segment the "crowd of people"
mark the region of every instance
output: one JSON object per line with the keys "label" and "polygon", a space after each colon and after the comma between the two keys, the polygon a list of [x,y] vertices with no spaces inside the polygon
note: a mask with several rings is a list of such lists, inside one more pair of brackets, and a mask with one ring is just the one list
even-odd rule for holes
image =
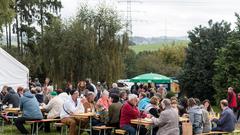
{"label": "crowd of people", "polygon": [[[186,98],[186,97],[179,99],[173,95],[171,98],[166,98],[167,94],[167,90],[163,85],[156,89],[154,85],[147,85],[134,83],[130,91],[120,90],[115,82],[110,88],[107,87],[106,82],[97,82],[95,86],[90,79],[87,79],[78,83],[76,88],[70,83],[63,89],[54,89],[52,82],[48,77],[42,85],[36,77],[34,81],[30,81],[30,88],[25,88],[19,87],[16,91],[11,88],[12,87],[4,86],[0,95],[0,100],[2,104],[15,108],[19,107],[22,112],[22,116],[16,119],[15,124],[18,130],[23,134],[27,134],[30,132],[25,129],[24,124],[26,120],[39,120],[45,117],[51,119],[59,118],[62,122],[69,126],[69,135],[76,135],[76,128],[80,120],[84,123],[88,123],[88,119],[77,119],[71,116],[81,113],[96,112],[97,115],[93,117],[92,124],[94,126],[98,126],[105,125],[123,129],[127,131],[131,135],[135,135],[137,130],[139,130],[140,135],[145,135],[148,131],[146,127],[142,126],[138,129],[137,129],[136,125],[131,124],[131,119],[146,118],[152,121],[153,125],[153,135],[179,135],[182,131],[182,124],[179,120],[179,117],[187,117],[192,125],[192,130],[193,134],[198,134],[210,132],[210,130],[231,132],[235,129],[235,125],[240,114],[239,112],[236,118],[233,112],[238,109],[237,100],[240,99],[240,94],[236,95],[232,87],[228,87],[228,98],[221,100],[220,104],[222,111],[219,117],[220,118],[214,117],[216,114],[211,106],[210,101],[206,99],[202,102],[196,98]],[[45,124],[45,132],[50,132],[50,128],[49,124]],[[0,115],[7,121],[9,113]],[[48,116],[44,116],[40,107],[46,111]]]}

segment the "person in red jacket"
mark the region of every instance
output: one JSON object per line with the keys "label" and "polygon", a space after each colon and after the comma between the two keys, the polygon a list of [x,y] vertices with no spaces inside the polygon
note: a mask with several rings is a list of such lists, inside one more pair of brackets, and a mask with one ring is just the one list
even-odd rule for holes
{"label": "person in red jacket", "polygon": [[[135,119],[143,117],[146,117],[146,115],[142,113],[141,114],[137,107],[138,99],[137,95],[133,94],[129,94],[128,97],[128,101],[123,105],[121,109],[120,120],[120,128],[121,128],[125,130],[130,134],[128,135],[135,135],[136,133],[136,128],[132,126],[130,122],[132,120],[130,119]],[[142,128],[140,128],[140,134],[141,134],[145,135],[146,131],[146,129]]]}
{"label": "person in red jacket", "polygon": [[229,87],[228,90],[228,99],[227,97],[228,101],[228,104],[229,102],[228,107],[230,108],[234,111],[236,111],[237,105],[237,100],[236,93],[235,93],[233,88],[231,87]]}

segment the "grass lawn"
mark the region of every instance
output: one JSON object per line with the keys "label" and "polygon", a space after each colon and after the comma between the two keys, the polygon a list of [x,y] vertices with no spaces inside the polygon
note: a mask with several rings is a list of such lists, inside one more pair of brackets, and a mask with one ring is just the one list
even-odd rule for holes
{"label": "grass lawn", "polygon": [[[21,134],[17,129],[15,125],[13,125],[7,124],[8,125],[4,125],[3,129],[5,130],[2,132],[2,124],[0,127],[0,135],[21,135]],[[51,131],[52,132],[48,133],[43,132],[45,131],[39,130],[39,135],[44,135],[42,134],[47,135],[60,135],[60,132],[57,132],[55,127],[51,127]],[[24,125],[29,132],[31,131],[30,125]]]}
{"label": "grass lawn", "polygon": [[131,49],[136,53],[142,52],[145,51],[156,51],[160,49],[162,47],[168,45],[182,45],[187,46],[188,42],[189,41],[177,41],[175,42],[160,43],[158,44],[151,44],[139,45],[129,46],[130,50]]}

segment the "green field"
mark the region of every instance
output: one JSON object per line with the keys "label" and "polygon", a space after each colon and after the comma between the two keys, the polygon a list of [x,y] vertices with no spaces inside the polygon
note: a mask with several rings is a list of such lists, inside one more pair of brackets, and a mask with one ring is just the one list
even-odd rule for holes
{"label": "green field", "polygon": [[188,41],[177,41],[175,42],[162,43],[156,44],[151,44],[139,45],[129,46],[130,49],[134,50],[135,53],[137,53],[145,51],[156,51],[160,49],[162,47],[166,45],[186,45],[187,47]]}

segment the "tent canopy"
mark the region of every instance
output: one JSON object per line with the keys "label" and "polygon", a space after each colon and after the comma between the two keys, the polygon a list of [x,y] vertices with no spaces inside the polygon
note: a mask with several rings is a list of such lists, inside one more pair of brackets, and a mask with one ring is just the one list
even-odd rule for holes
{"label": "tent canopy", "polygon": [[3,86],[6,85],[12,87],[16,90],[16,88],[20,86],[24,88],[26,88],[28,87],[29,69],[18,61],[4,50],[1,47],[0,49],[0,91],[1,91]]}
{"label": "tent canopy", "polygon": [[149,73],[145,74],[139,75],[131,79],[130,78],[130,82],[134,82],[149,83],[171,83],[172,81],[172,79],[168,77],[158,74],[154,73]]}

